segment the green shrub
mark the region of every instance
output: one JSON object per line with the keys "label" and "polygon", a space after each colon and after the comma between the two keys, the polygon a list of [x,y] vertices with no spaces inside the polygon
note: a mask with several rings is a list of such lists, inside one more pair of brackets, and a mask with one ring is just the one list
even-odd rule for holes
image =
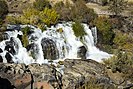
{"label": "green shrub", "polygon": [[118,50],[115,55],[116,56],[111,57],[110,59],[104,60],[105,65],[112,69],[113,72],[118,72],[116,71],[121,72],[125,74],[126,74],[130,68],[131,67],[133,67],[133,61],[131,57],[132,56],[127,53],[119,50]]}
{"label": "green shrub", "polygon": [[39,21],[39,15],[38,17],[39,11],[33,8],[28,8],[24,10],[23,11],[23,15],[18,18],[18,21],[19,19],[21,23],[24,24],[30,24],[34,25],[38,23]]}
{"label": "green shrub", "polygon": [[17,17],[9,16],[7,18],[7,22],[14,24],[18,23],[21,24],[27,24],[34,25],[38,27],[44,31],[45,29],[45,25],[49,26],[57,23],[58,21],[59,16],[55,10],[53,9],[45,8],[44,10],[40,11],[37,10],[33,8],[28,8],[24,10],[23,9],[23,14],[22,15]]}
{"label": "green shrub", "polygon": [[27,47],[29,43],[28,39],[27,34],[23,34],[22,39],[22,43],[24,47]]}
{"label": "green shrub", "polygon": [[41,22],[45,23],[48,27],[49,26],[52,24],[52,25],[57,23],[59,18],[59,16],[57,12],[53,9],[45,8],[44,10],[39,13],[39,15]]}
{"label": "green shrub", "polygon": [[94,20],[94,23],[98,29],[98,34],[100,37],[99,36],[100,40],[100,43],[107,44],[112,44],[114,35],[114,33],[111,28],[111,24],[109,19],[107,17],[101,16],[97,18]]}
{"label": "green shrub", "polygon": [[121,32],[118,32],[118,35],[116,32],[116,35],[113,41],[116,46],[117,44],[117,47],[123,47],[126,43],[128,39],[128,35]]}
{"label": "green shrub", "polygon": [[27,26],[28,27],[23,28],[22,30],[23,34],[26,34],[27,35],[31,28]]}
{"label": "green shrub", "polygon": [[51,8],[51,6],[48,0],[37,0],[33,3],[33,7],[38,10],[42,11],[45,7],[50,8]]}
{"label": "green shrub", "polygon": [[133,54],[131,53],[123,52],[118,50],[115,55],[116,56],[114,56],[111,58],[107,60],[104,60],[105,65],[109,67],[107,68],[111,68],[112,72],[120,72],[122,75],[123,79],[131,81],[133,81],[133,70],[132,72],[133,66],[133,55],[132,57]]}
{"label": "green shrub", "polygon": [[117,49],[121,49],[131,52],[133,52],[133,39],[132,35],[130,35],[126,33],[124,33],[120,31],[116,31],[115,34],[116,34],[114,40],[113,39],[114,45],[115,45]]}
{"label": "green shrub", "polygon": [[30,31],[30,27],[26,27],[22,29],[23,34],[22,37],[22,43],[24,47],[27,47],[29,43],[28,38],[28,32]]}
{"label": "green shrub", "polygon": [[83,25],[79,22],[76,22],[72,24],[72,28],[76,37],[81,37],[87,34],[85,33]]}

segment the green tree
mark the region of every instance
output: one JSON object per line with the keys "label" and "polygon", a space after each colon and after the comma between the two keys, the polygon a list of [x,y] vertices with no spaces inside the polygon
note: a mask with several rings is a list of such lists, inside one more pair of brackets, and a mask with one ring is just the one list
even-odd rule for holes
{"label": "green tree", "polygon": [[109,2],[109,6],[108,10],[114,15],[116,15],[116,16],[121,14],[124,9],[125,11],[125,9],[127,6],[127,1],[123,0],[112,0]]}

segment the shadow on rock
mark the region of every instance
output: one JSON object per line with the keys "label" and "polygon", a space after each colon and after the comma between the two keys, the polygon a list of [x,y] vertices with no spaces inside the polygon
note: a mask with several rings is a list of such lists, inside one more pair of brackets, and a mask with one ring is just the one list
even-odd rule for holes
{"label": "shadow on rock", "polygon": [[14,89],[15,88],[8,79],[2,78],[0,76],[0,89]]}

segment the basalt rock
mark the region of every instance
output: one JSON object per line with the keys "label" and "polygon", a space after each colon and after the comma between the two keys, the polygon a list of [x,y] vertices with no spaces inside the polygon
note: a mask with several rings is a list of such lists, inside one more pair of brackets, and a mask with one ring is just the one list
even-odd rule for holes
{"label": "basalt rock", "polygon": [[58,58],[59,54],[58,50],[55,43],[52,39],[47,38],[43,38],[41,42],[42,49],[43,51],[44,59],[50,59],[54,60]]}
{"label": "basalt rock", "polygon": [[80,46],[77,53],[79,58],[80,56],[82,59],[86,59],[86,55],[87,49],[86,50],[85,46],[81,46],[81,48]]}
{"label": "basalt rock", "polygon": [[39,49],[38,44],[32,43],[33,44],[29,44],[26,48],[27,50],[34,59],[37,59],[37,54],[39,54]]}
{"label": "basalt rock", "polygon": [[7,40],[9,37],[7,33],[4,33],[0,32],[0,41]]}
{"label": "basalt rock", "polygon": [[11,37],[10,40],[11,41],[6,41],[6,43],[5,50],[6,50],[13,55],[14,55],[18,52],[19,48],[18,50],[18,44],[15,39],[16,38]]}
{"label": "basalt rock", "polygon": [[[78,89],[84,86],[84,88],[82,89],[86,89],[84,85],[88,84],[88,88],[89,86],[89,85],[95,88],[96,86],[97,85],[101,87],[100,89],[129,89],[130,86],[131,88],[133,84],[126,79],[126,81],[119,73],[117,76],[110,71],[112,73],[109,73],[105,66],[102,64],[95,61],[89,59],[85,60],[81,59],[66,59],[63,63],[64,67],[59,71],[57,71],[58,67],[55,68],[55,66],[46,64],[42,64],[42,65],[34,63],[34,64],[27,65],[23,64],[8,64],[0,63],[0,89],[42,89]],[[122,82],[122,83],[120,82],[121,80]],[[60,72],[63,71],[62,73]]]}

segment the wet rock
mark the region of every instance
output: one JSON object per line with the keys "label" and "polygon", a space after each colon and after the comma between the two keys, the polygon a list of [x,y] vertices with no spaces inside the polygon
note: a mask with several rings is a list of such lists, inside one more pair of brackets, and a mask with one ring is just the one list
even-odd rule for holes
{"label": "wet rock", "polygon": [[13,63],[12,57],[10,53],[8,51],[5,56],[6,59],[8,63]]}
{"label": "wet rock", "polygon": [[0,41],[7,40],[9,37],[7,33],[4,33],[0,32]]}
{"label": "wet rock", "polygon": [[4,78],[1,78],[0,76],[0,89],[14,89],[15,88],[8,79]]}
{"label": "wet rock", "polygon": [[39,52],[39,48],[38,44],[32,43],[33,44],[29,44],[26,48],[30,55],[35,59],[39,58],[38,57]]}
{"label": "wet rock", "polygon": [[0,62],[3,62],[3,59],[1,55],[0,56]]}
{"label": "wet rock", "polygon": [[20,31],[21,30],[21,26],[19,25],[8,25],[7,27],[7,31],[12,31],[16,30]]}
{"label": "wet rock", "polygon": [[82,46],[78,48],[78,53],[77,51],[78,57],[81,57],[81,59],[86,59],[86,55],[87,49],[86,50],[85,46]]}
{"label": "wet rock", "polygon": [[6,43],[5,50],[6,50],[13,55],[17,54],[19,49],[18,44],[15,39],[16,38],[11,37],[10,40],[11,41],[6,41]]}
{"label": "wet rock", "polygon": [[4,52],[3,51],[0,47],[0,53]]}
{"label": "wet rock", "polygon": [[53,60],[57,59],[59,57],[59,53],[55,43],[52,39],[47,38],[43,38],[41,42],[41,44],[44,56],[44,59],[48,59]]}

